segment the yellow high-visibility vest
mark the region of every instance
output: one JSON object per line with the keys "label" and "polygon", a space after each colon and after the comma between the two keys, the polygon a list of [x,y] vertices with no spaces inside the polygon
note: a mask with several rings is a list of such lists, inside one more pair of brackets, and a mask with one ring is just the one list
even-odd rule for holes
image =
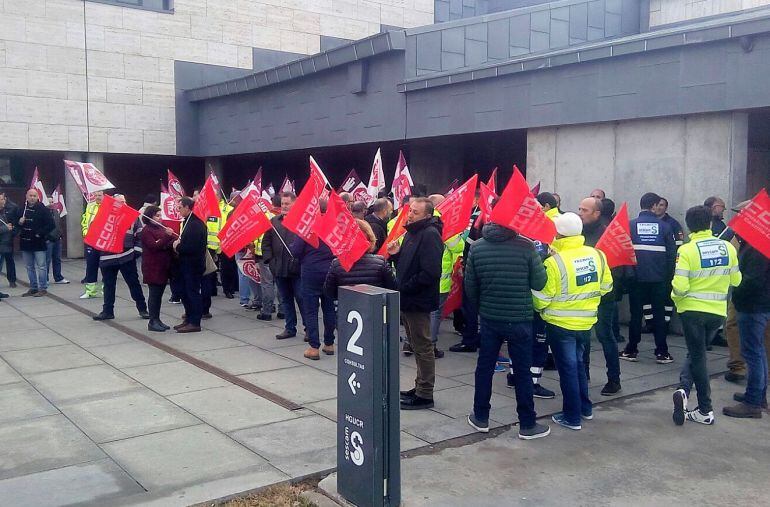
{"label": "yellow high-visibility vest", "polygon": [[84,238],[88,232],[89,228],[95,217],[99,209],[100,204],[94,201],[87,204],[84,212],[81,219],[82,234]]}

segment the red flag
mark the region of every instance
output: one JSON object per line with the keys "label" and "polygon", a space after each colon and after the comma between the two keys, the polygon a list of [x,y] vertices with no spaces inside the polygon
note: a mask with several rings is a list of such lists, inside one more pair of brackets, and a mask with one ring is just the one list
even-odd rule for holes
{"label": "red flag", "polygon": [[369,183],[367,187],[367,199],[366,201],[367,205],[371,205],[377,198],[380,192],[386,188],[385,183],[385,178],[380,148],[377,149],[373,163],[370,175]]}
{"label": "red flag", "polygon": [[445,318],[454,311],[462,307],[463,280],[462,263],[462,256],[456,260],[456,261],[453,267],[451,288],[444,305],[441,314],[441,318]]}
{"label": "red flag", "polygon": [[533,195],[533,196],[537,196],[540,192],[541,182],[539,182],[535,184],[530,191]]}
{"label": "red flag", "polygon": [[64,160],[65,165],[73,178],[76,182],[84,195],[88,196],[96,192],[115,188],[113,184],[102,174],[96,166],[90,163],[86,163]]}
{"label": "red flag", "polygon": [[313,247],[317,248],[319,244],[319,238],[313,230],[314,224],[320,212],[320,198],[324,188],[324,183],[318,175],[313,171],[311,166],[310,177],[294,203],[291,210],[286,215],[283,221],[283,225],[288,229],[296,234]]}
{"label": "red flag", "polygon": [[163,193],[169,194],[169,190],[168,189],[162,180],[160,182],[160,192]]}
{"label": "red flag", "polygon": [[177,210],[176,203],[179,198],[167,192],[161,192],[160,195],[161,221],[166,221],[181,222],[183,219]]}
{"label": "red flag", "polygon": [[533,240],[538,240],[549,245],[556,236],[556,229],[554,223],[546,216],[537,200],[531,193],[525,179],[515,165],[513,174],[501,196],[497,204],[492,211],[490,221],[511,229]]}
{"label": "red flag", "polygon": [[261,283],[261,279],[254,255],[250,253],[248,253],[241,258],[236,260],[237,266],[240,272],[250,279],[257,283]]}
{"label": "red flag", "polygon": [[389,255],[387,251],[387,245],[403,236],[406,232],[405,226],[410,207],[408,202],[400,211],[392,228],[385,241],[377,254],[387,258]]}
{"label": "red flag", "polygon": [[108,195],[104,195],[103,200],[94,218],[84,239],[86,244],[100,251],[114,253],[121,253],[124,249],[124,238],[126,233],[139,216],[139,211],[134,209],[120,201],[116,200]]}
{"label": "red flag", "polygon": [[766,257],[770,257],[770,197],[765,189],[762,189],[741,212],[729,222],[729,226],[742,238]]}
{"label": "red flag", "polygon": [[246,197],[234,211],[218,235],[222,252],[231,257],[248,244],[264,234],[272,226],[259,203],[259,196],[252,193]]}
{"label": "red flag", "polygon": [[186,195],[185,191],[181,184],[180,180],[174,175],[170,169],[167,169],[168,191],[172,196],[177,197],[182,197]]}
{"label": "red flag", "polygon": [[60,185],[57,185],[51,196],[52,202],[52,207],[58,211],[60,217],[63,217],[67,215],[67,211],[64,197],[60,189]]}
{"label": "red flag", "polygon": [[218,204],[217,193],[215,189],[214,176],[212,172],[207,180],[204,186],[201,190],[194,204],[193,213],[205,223],[208,219],[208,218],[214,216],[221,217],[221,211]]}
{"label": "red flag", "polygon": [[496,184],[497,182],[497,177],[498,167],[495,167],[493,170],[491,175],[487,183],[488,188],[492,192],[496,194],[497,192]]}
{"label": "red flag", "polygon": [[260,166],[253,180],[253,183],[257,189],[257,195],[261,195],[263,189],[262,178],[263,180],[262,171],[262,167]]}
{"label": "red flag", "polygon": [[338,189],[338,193],[347,192],[352,192],[358,185],[362,183],[360,178],[357,173],[355,169],[351,169],[351,170],[343,181]]}
{"label": "red flag", "polygon": [[[327,187],[331,188],[329,181],[326,176],[321,169],[312,156],[310,156],[309,161],[311,176],[321,181],[325,189]],[[293,181],[292,184],[293,187]]]}
{"label": "red flag", "polygon": [[283,193],[284,192],[294,192],[294,188],[291,181],[289,180],[288,175],[285,175],[285,177],[279,189],[279,192]]}
{"label": "red flag", "polygon": [[601,250],[606,256],[609,267],[613,268],[618,266],[631,265],[636,265],[637,261],[630,233],[629,218],[627,208],[627,203],[624,202],[614,218],[610,223],[594,248]]}
{"label": "red flag", "polygon": [[478,175],[474,174],[471,178],[449,195],[437,208],[441,215],[443,226],[442,240],[446,241],[450,238],[462,232],[467,228],[472,211]]}
{"label": "red flag", "polygon": [[398,210],[405,197],[409,196],[412,192],[412,188],[414,184],[403,154],[400,150],[398,164],[397,165],[391,190],[394,198],[394,209]]}
{"label": "red flag", "polygon": [[327,210],[316,222],[314,228],[320,238],[328,245],[332,252],[339,260],[342,267],[347,271],[367,252],[371,244],[358,225],[355,219],[343,200],[336,192],[332,191],[329,198]]}
{"label": "red flag", "polygon": [[35,167],[30,185],[30,189],[36,190],[40,202],[47,206],[49,205],[49,201],[48,196],[39,177],[39,172],[37,167]]}
{"label": "red flag", "polygon": [[492,204],[498,197],[496,193],[489,188],[488,184],[481,182],[480,185],[480,197],[478,202],[480,210],[479,216],[474,224],[474,227],[478,228],[489,221],[492,213]]}

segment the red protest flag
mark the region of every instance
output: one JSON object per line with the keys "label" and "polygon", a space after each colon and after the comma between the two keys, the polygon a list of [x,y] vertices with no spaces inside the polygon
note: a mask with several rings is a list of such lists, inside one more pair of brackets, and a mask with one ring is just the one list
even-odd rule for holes
{"label": "red protest flag", "polygon": [[546,216],[538,202],[532,194],[523,176],[515,165],[514,172],[497,204],[492,211],[490,221],[511,229],[533,240],[538,240],[549,245],[553,241],[556,235],[555,223]]}
{"label": "red protest flag", "polygon": [[360,178],[357,173],[355,169],[351,169],[351,170],[345,178],[342,183],[338,189],[338,193],[345,192],[352,192],[358,185],[362,183]]}
{"label": "red protest flag", "polygon": [[204,222],[208,221],[208,218],[214,216],[221,217],[221,212],[218,203],[217,193],[215,187],[214,176],[212,172],[209,176],[204,186],[196,199],[193,212],[196,216]]}
{"label": "red protest flag", "polygon": [[491,191],[492,192],[496,194],[497,192],[496,185],[497,181],[497,177],[498,167],[495,167],[492,172],[491,176],[486,184]]}
{"label": "red protest flag", "polygon": [[460,309],[462,306],[463,280],[462,263],[462,256],[456,260],[456,261],[453,267],[451,288],[441,312],[441,318],[445,318],[454,311]]}
{"label": "red protest flag", "polygon": [[270,229],[271,223],[259,203],[260,197],[254,193],[250,193],[235,209],[218,235],[222,252],[230,257]]}
{"label": "red protest flag", "polygon": [[492,211],[492,205],[494,200],[498,198],[497,194],[485,183],[481,182],[480,185],[480,197],[478,202],[480,210],[479,216],[477,218],[474,227],[478,228],[489,221]]}
{"label": "red protest flag", "polygon": [[263,189],[262,178],[263,180],[262,171],[262,167],[260,166],[253,180],[253,183],[257,189],[257,195],[261,195]]}
{"label": "red protest flag", "polygon": [[376,254],[386,258],[389,256],[387,249],[388,244],[398,239],[406,233],[405,226],[410,207],[408,203],[400,210],[393,227],[387,237],[381,248]]}
{"label": "red protest flag", "polygon": [[257,283],[261,283],[261,278],[254,254],[248,253],[235,261],[239,270],[242,273],[247,277]]}
{"label": "red protest flag", "polygon": [[449,195],[437,208],[441,216],[443,227],[442,240],[446,241],[450,238],[464,231],[468,225],[473,206],[474,197],[478,179],[478,175],[474,174],[471,178]]}
{"label": "red protest flag", "polygon": [[182,197],[186,195],[185,191],[181,184],[180,180],[174,175],[170,169],[167,169],[168,191],[172,196],[177,197]]}
{"label": "red protest flag", "polygon": [[624,202],[614,218],[610,223],[594,248],[601,250],[605,255],[610,268],[627,265],[636,265],[637,261],[630,233],[629,216],[628,217],[627,203]]}
{"label": "red protest flag", "polygon": [[327,187],[331,188],[331,184],[330,184],[328,179],[312,156],[310,156],[309,161],[311,176],[321,181],[324,186],[324,188]]}
{"label": "red protest flag", "polygon": [[394,198],[394,209],[398,210],[406,196],[411,195],[414,184],[406,161],[402,151],[399,151],[399,159],[397,165],[391,190]]}
{"label": "red protest flag", "polygon": [[355,262],[359,260],[370,248],[371,244],[358,225],[354,217],[342,199],[336,192],[332,191],[329,198],[327,210],[315,223],[314,229],[318,235],[329,247],[332,252],[339,260],[341,265],[345,271],[349,271]]}
{"label": "red protest flag", "polygon": [[766,257],[770,258],[770,197],[764,188],[729,222],[729,226],[737,234]]}
{"label": "red protest flag", "polygon": [[459,185],[459,180],[455,178],[450,184],[446,191],[445,191],[443,195],[448,196],[456,190],[458,183]]}
{"label": "red protest flag", "polygon": [[288,175],[285,175],[285,177],[279,189],[279,192],[283,193],[284,192],[294,192],[294,188],[291,181],[289,180]]}
{"label": "red protest flag", "polygon": [[534,195],[532,196],[537,196],[540,192],[541,182],[538,181],[531,189],[530,192]]}
{"label": "red protest flag", "polygon": [[310,177],[295,201],[291,209],[286,215],[283,221],[283,225],[288,229],[296,234],[313,247],[317,248],[319,244],[319,238],[313,230],[314,225],[320,212],[320,197],[326,185],[319,176],[311,168]]}
{"label": "red protest flag", "polygon": [[44,189],[42,181],[40,180],[38,167],[35,167],[29,189],[33,189],[37,192],[39,200],[47,206],[49,205],[49,199],[47,194]]}
{"label": "red protest flag", "polygon": [[86,244],[100,251],[114,253],[123,253],[125,234],[140,215],[139,211],[132,208],[124,203],[113,198],[108,195],[104,195],[103,200],[92,223],[84,239]]}

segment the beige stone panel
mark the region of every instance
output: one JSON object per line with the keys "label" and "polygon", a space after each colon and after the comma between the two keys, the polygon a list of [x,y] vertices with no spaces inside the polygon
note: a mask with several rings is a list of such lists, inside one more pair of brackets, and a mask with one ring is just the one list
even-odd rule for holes
{"label": "beige stone panel", "polygon": [[251,34],[252,26],[250,23],[231,21],[224,21],[222,24],[221,42],[229,44],[244,46],[251,44]]}
{"label": "beige stone panel", "polygon": [[108,134],[109,130],[105,128],[91,127],[88,130],[88,139],[89,151],[98,152],[108,152]]}
{"label": "beige stone panel", "polygon": [[169,83],[155,83],[145,82],[143,85],[143,104],[148,105],[163,106],[167,107],[175,103],[175,89],[173,84]]}
{"label": "beige stone panel", "polygon": [[111,103],[126,104],[142,104],[143,96],[143,88],[142,81],[124,79],[106,78],[107,102]]}
{"label": "beige stone panel", "polygon": [[88,50],[87,52],[89,76],[120,78],[124,78],[124,59],[122,54]]}
{"label": "beige stone panel", "polygon": [[125,105],[119,104],[104,103],[98,102],[89,102],[89,108],[88,112],[89,122],[89,126],[116,128],[125,128]]}
{"label": "beige stone panel", "polygon": [[253,64],[253,52],[251,46],[238,46],[238,68],[252,68]]}
{"label": "beige stone panel", "polygon": [[104,41],[106,51],[128,54],[139,54],[141,45],[140,33],[133,31],[123,29],[111,28],[106,28],[104,32],[105,42]]}
{"label": "beige stone panel", "polygon": [[291,25],[294,12],[292,9],[281,7],[271,7],[266,11],[267,17],[266,22],[268,26],[275,26],[284,29],[288,29]]}
{"label": "beige stone panel", "polygon": [[74,126],[86,126],[87,122],[87,109],[85,101],[66,100],[54,99],[48,99],[48,118],[47,123]]}
{"label": "beige stone panel", "polygon": [[103,102],[107,102],[107,78],[89,76],[87,79],[88,86],[87,91],[89,101]]}
{"label": "beige stone panel", "polygon": [[0,93],[11,95],[27,95],[27,71],[20,69],[5,68],[0,71]]}
{"label": "beige stone panel", "polygon": [[241,17],[249,20],[250,23],[255,24],[266,24],[267,16],[267,11],[270,7],[270,6],[251,0],[237,0],[237,9]]}
{"label": "beige stone panel", "polygon": [[155,131],[147,130],[143,132],[144,144],[144,152],[146,153],[172,155],[176,154],[176,134],[175,130],[169,130]]}
{"label": "beige stone panel", "polygon": [[5,67],[6,63],[6,58],[5,41],[0,41],[0,68]]}
{"label": "beige stone panel", "polygon": [[405,20],[404,8],[400,7],[383,4],[381,7],[381,23],[384,24],[402,27],[405,26],[404,20]]}
{"label": "beige stone panel", "polygon": [[320,35],[314,34],[306,34],[307,46],[307,54],[315,54],[320,52]]}
{"label": "beige stone panel", "polygon": [[158,82],[167,83],[174,83],[174,61],[171,59],[158,59]]}
{"label": "beige stone panel", "polygon": [[10,41],[24,42],[26,39],[26,21],[24,17],[17,15],[12,15],[4,12],[0,17],[0,37],[5,40]]}
{"label": "beige stone panel", "polygon": [[144,81],[158,81],[158,58],[152,57],[129,55],[124,56],[125,70],[125,78]]}
{"label": "beige stone panel", "polygon": [[350,19],[356,19],[357,4],[356,0],[332,0],[332,5],[331,14]]}
{"label": "beige stone panel", "polygon": [[305,12],[297,10],[293,12],[292,25],[291,25],[293,29],[299,32],[318,34],[320,33],[320,14],[316,13]]}
{"label": "beige stone panel", "polygon": [[526,174],[528,182],[531,186],[541,181],[541,188],[546,189],[554,189],[556,185],[556,128],[538,128],[536,129],[528,129],[527,134],[527,159]]}
{"label": "beige stone panel", "polygon": [[207,0],[205,15],[210,18],[224,20],[229,20],[237,18],[238,14],[237,3],[231,0]]}
{"label": "beige stone panel", "polygon": [[127,9],[123,9],[123,28],[129,30],[145,33],[160,33],[162,29],[162,24],[159,18],[169,15],[150,11],[137,9]]}
{"label": "beige stone panel", "polygon": [[173,129],[175,124],[173,117],[166,114],[161,114],[160,108],[156,106],[126,106],[126,127],[129,128],[143,130],[164,130]]}
{"label": "beige stone panel", "polygon": [[281,30],[277,28],[268,26],[255,26],[252,27],[252,46],[265,49],[280,50],[281,48]]}
{"label": "beige stone panel", "polygon": [[158,108],[160,121],[163,129],[171,129],[175,128],[176,117],[175,116],[175,107],[162,107],[162,106]]}
{"label": "beige stone panel", "polygon": [[48,99],[39,97],[20,96],[16,96],[9,99],[6,106],[7,116],[17,122],[34,123],[46,123],[48,120]]}
{"label": "beige stone panel", "polygon": [[86,45],[89,50],[101,51],[105,51],[105,28],[100,26],[93,25],[89,25],[85,35],[86,39]]}
{"label": "beige stone panel", "polygon": [[11,149],[28,149],[28,123],[6,122],[0,122],[0,148]]}
{"label": "beige stone panel", "polygon": [[82,3],[70,0],[46,0],[45,9],[46,16],[48,19],[52,19],[83,24],[84,16],[83,7]]}
{"label": "beige stone panel", "polygon": [[110,129],[108,132],[108,151],[114,153],[143,153],[143,134],[141,130],[125,129]]}
{"label": "beige stone panel", "polygon": [[332,0],[294,0],[303,3],[303,9],[310,12],[321,13],[327,13],[331,12],[332,6]]}
{"label": "beige stone panel", "polygon": [[190,15],[180,14],[169,15],[164,14],[158,16],[159,24],[159,32],[177,37],[182,37],[191,38],[191,24]]}
{"label": "beige stone panel", "polygon": [[381,3],[369,0],[359,0],[357,8],[357,19],[372,23],[380,23],[381,15]]}
{"label": "beige stone panel", "polygon": [[321,35],[350,39],[353,40],[363,38],[376,32],[371,31],[368,23],[351,19],[343,19],[334,15],[321,15]]}
{"label": "beige stone panel", "polygon": [[417,11],[427,13],[434,14],[434,9],[435,7],[434,0],[413,0],[414,9]]}
{"label": "beige stone panel", "polygon": [[83,50],[74,48],[46,46],[47,70],[61,73],[81,75],[85,75],[86,71],[86,62]]}
{"label": "beige stone panel", "polygon": [[0,94],[0,122],[4,122],[7,121],[6,106],[7,100],[7,96],[2,94]]}
{"label": "beige stone panel", "polygon": [[731,131],[733,120],[732,112],[715,114],[694,115],[686,117],[685,181],[684,180],[683,212],[687,207],[697,204],[701,204],[706,197],[713,195],[720,195],[726,202],[731,203],[730,185],[733,175],[730,161],[732,156]]}
{"label": "beige stone panel", "polygon": [[30,124],[28,134],[29,142],[28,149],[53,150],[61,150],[70,149],[69,144],[69,128],[65,125]]}
{"label": "beige stone panel", "polygon": [[207,61],[208,53],[208,41],[190,39],[178,42],[174,48],[174,59],[177,60],[205,63]]}
{"label": "beige stone panel", "polygon": [[26,42],[37,44],[45,44],[55,46],[66,46],[67,42],[66,35],[66,23],[63,21],[55,21],[48,19],[41,19],[29,18],[26,23]]}
{"label": "beige stone panel", "polygon": [[307,41],[304,34],[288,30],[281,30],[281,50],[283,51],[306,54],[308,52],[307,47]]}
{"label": "beige stone panel", "polygon": [[68,126],[69,136],[69,149],[75,151],[89,151],[88,144],[88,131],[87,127],[72,126]]}
{"label": "beige stone panel", "polygon": [[405,11],[404,26],[407,27],[415,27],[420,26],[429,25],[434,23],[434,16],[433,12],[413,11]]}
{"label": "beige stone panel", "polygon": [[223,27],[224,21],[219,19],[215,19],[201,15],[190,15],[191,31],[191,38],[216,42],[223,42]]}
{"label": "beige stone panel", "polygon": [[12,14],[21,15],[25,17],[38,17],[40,18],[45,17],[45,0],[4,0],[4,11],[8,14]]}
{"label": "beige stone panel", "polygon": [[167,35],[149,34],[141,34],[141,54],[147,56],[165,58],[170,58],[174,56],[176,46],[178,45],[175,41],[173,37]]}
{"label": "beige stone panel", "polygon": [[237,66],[238,60],[238,49],[235,45],[212,42],[208,42],[207,64],[220,65],[232,67]]}
{"label": "beige stone panel", "polygon": [[87,96],[86,77],[78,75],[68,74],[67,77],[67,98],[71,100],[87,100]]}
{"label": "beige stone panel", "polygon": [[35,97],[45,97],[66,99],[68,95],[68,83],[66,74],[36,71],[28,71],[27,75],[28,83],[28,95]]}
{"label": "beige stone panel", "polygon": [[6,63],[7,67],[35,70],[47,70],[46,50],[45,46],[12,41],[6,41]]}
{"label": "beige stone panel", "polygon": [[[207,0],[178,0],[174,2],[174,9],[175,13],[184,14],[198,14],[205,11],[207,2]],[[242,0],[249,3],[253,3],[253,0]]]}
{"label": "beige stone panel", "polygon": [[85,30],[82,20],[79,22],[66,22],[66,46],[70,48],[85,49]]}
{"label": "beige stone panel", "polygon": [[85,2],[86,20],[86,25],[94,25],[118,28],[123,28],[123,8],[117,6],[113,6],[91,2]]}

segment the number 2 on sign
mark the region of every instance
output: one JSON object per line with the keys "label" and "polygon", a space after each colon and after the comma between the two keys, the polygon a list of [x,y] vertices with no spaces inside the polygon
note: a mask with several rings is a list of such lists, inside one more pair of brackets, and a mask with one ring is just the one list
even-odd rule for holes
{"label": "number 2 on sign", "polygon": [[356,344],[362,333],[363,321],[361,314],[356,311],[350,311],[347,317],[347,322],[350,323],[356,322],[356,328],[352,334],[347,344],[347,351],[360,356],[363,356],[363,348]]}

